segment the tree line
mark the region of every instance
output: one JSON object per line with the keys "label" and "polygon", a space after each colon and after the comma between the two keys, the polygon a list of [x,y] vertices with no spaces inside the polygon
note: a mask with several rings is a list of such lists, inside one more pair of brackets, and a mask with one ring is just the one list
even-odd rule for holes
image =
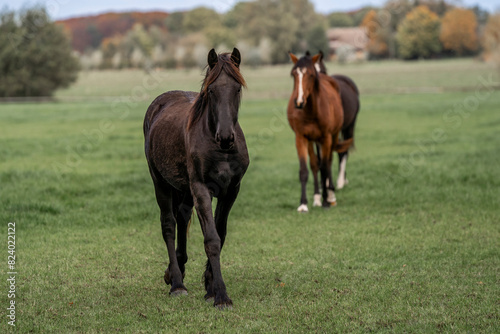
{"label": "tree line", "polygon": [[[367,51],[370,59],[393,58],[407,59],[477,55],[484,51],[489,54],[486,40],[491,40],[491,36],[485,36],[490,30],[484,28],[499,18],[476,6],[468,9],[455,6],[442,0],[388,0],[382,8],[367,7],[351,12],[334,12],[327,15],[316,13],[310,0],[257,0],[237,3],[227,13],[219,13],[212,9],[201,7],[188,11],[170,13],[161,23],[147,24],[138,21],[128,31],[110,36],[103,33],[99,45],[79,51],[84,68],[163,67],[168,68],[204,66],[206,53],[214,46],[217,50],[230,50],[234,45],[241,49],[245,64],[256,65],[276,64],[288,62],[287,50],[302,53],[306,51],[329,50],[327,35],[328,29],[342,27],[364,27],[368,37]],[[99,31],[95,32],[97,26],[91,25],[87,27],[87,32],[98,36]]]}
{"label": "tree line", "polygon": [[447,56],[482,55],[483,59],[494,60],[500,64],[500,13],[491,15],[477,6],[469,9],[454,6],[442,0],[388,0],[382,8],[367,7],[357,11],[344,13],[336,12],[327,15],[316,13],[310,0],[255,0],[237,3],[226,14],[204,7],[182,12],[125,13],[100,15],[95,21],[71,19],[56,23],[52,21],[43,7],[36,7],[18,12],[2,11],[0,18],[0,96],[28,96],[51,95],[54,90],[74,82],[80,69],[125,68],[171,68],[205,66],[208,50],[213,47],[220,51],[237,46],[243,54],[243,62],[248,65],[280,64],[288,62],[287,51],[302,53],[306,51],[328,50],[327,30],[331,27],[363,27],[368,37],[367,50],[371,59],[392,58],[411,59]]}

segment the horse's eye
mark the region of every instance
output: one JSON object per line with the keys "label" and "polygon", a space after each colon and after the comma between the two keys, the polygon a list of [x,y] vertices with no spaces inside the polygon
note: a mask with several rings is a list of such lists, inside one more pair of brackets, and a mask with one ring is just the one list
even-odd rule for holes
{"label": "horse's eye", "polygon": [[237,93],[240,93],[241,92],[241,88],[240,86],[237,90]]}

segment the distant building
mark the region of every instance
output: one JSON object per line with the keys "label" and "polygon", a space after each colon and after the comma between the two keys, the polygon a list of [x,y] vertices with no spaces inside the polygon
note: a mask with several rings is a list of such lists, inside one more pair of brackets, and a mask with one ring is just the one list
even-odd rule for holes
{"label": "distant building", "polygon": [[367,48],[369,40],[366,27],[350,27],[346,28],[331,28],[327,30],[327,36],[329,43],[329,58],[343,62],[350,61],[364,60],[368,59],[368,52]]}

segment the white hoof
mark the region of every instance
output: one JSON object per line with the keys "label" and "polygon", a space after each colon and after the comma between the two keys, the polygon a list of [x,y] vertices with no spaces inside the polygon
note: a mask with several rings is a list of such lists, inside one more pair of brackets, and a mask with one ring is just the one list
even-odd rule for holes
{"label": "white hoof", "polygon": [[334,191],[330,189],[328,189],[328,194],[327,201],[330,203],[336,203],[336,197]]}
{"label": "white hoof", "polygon": [[314,199],[313,206],[316,207],[320,207],[322,206],[321,195],[319,194],[314,194]]}
{"label": "white hoof", "polygon": [[297,211],[300,212],[308,212],[308,208],[306,204],[302,204],[298,207]]}

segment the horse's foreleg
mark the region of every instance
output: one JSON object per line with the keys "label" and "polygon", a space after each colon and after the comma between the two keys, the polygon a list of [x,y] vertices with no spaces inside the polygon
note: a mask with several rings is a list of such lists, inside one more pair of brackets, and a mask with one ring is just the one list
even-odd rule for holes
{"label": "horse's foreleg", "polygon": [[204,241],[205,251],[208,259],[205,274],[205,286],[207,294],[204,297],[208,300],[214,297],[214,306],[221,308],[232,306],[232,301],[227,295],[226,288],[222,278],[220,262],[221,241],[212,213],[211,195],[209,190],[202,182],[192,182],[191,189],[193,195],[194,205],[196,209],[204,237]]}
{"label": "horse's foreleg", "polygon": [[161,211],[161,218],[160,216],[163,237],[167,247],[169,259],[169,265],[165,272],[164,279],[166,284],[171,284],[170,295],[178,295],[187,294],[187,290],[183,283],[183,275],[179,267],[175,247],[175,237],[176,221],[173,214],[172,201],[172,190],[169,186],[161,187],[155,184],[155,188],[157,201]]}
{"label": "horse's foreleg", "polygon": [[307,159],[308,151],[308,140],[301,136],[296,136],[296,147],[298,155],[300,168],[299,173],[299,177],[301,184],[301,196],[300,205],[297,210],[299,212],[308,212],[307,202],[306,187],[308,179]]}
{"label": "horse's foreleg", "polygon": [[336,200],[334,190],[334,186],[332,180],[331,167],[333,156],[332,152],[332,148],[334,143],[331,137],[327,137],[324,141],[321,146],[321,157],[322,157],[320,165],[321,176],[323,196],[323,201],[322,205],[326,208],[336,205]]}
{"label": "horse's foreleg", "polygon": [[309,142],[308,147],[308,151],[311,170],[314,180],[314,199],[313,206],[321,206],[321,195],[320,195],[318,179],[319,163],[320,158],[318,155],[320,155],[320,149],[318,144],[316,144],[317,148],[317,154],[314,151],[314,144],[313,142]]}

